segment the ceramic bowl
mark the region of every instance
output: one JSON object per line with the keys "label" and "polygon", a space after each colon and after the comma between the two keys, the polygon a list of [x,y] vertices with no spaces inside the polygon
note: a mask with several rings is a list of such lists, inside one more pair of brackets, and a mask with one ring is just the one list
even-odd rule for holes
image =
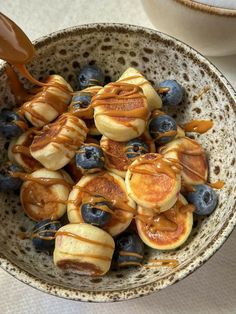
{"label": "ceramic bowl", "polygon": [[[210,182],[220,179],[225,181],[225,187],[217,192],[219,199],[218,207],[210,217],[195,217],[193,230],[187,242],[177,250],[163,252],[147,248],[145,255],[146,260],[150,258],[167,258],[179,260],[179,267],[173,268],[164,267],[147,269],[142,267],[130,270],[111,271],[104,277],[96,278],[74,275],[67,272],[63,272],[54,267],[51,257],[35,251],[30,240],[21,240],[17,234],[33,226],[33,222],[25,216],[21,209],[18,194],[9,192],[0,194],[0,264],[2,268],[21,281],[42,291],[58,296],[75,300],[100,302],[105,301],[117,301],[135,298],[155,292],[180,280],[191,273],[211,257],[224,242],[231,232],[236,222],[235,202],[236,198],[236,186],[235,182],[236,172],[236,114],[235,93],[230,85],[221,73],[208,61],[193,49],[175,39],[156,31],[140,27],[117,24],[93,24],[67,29],[42,38],[35,43],[37,54],[35,59],[28,67],[33,75],[40,79],[52,73],[57,73],[63,76],[76,88],[77,82],[76,77],[82,65],[89,64],[98,64],[105,72],[107,80],[116,80],[127,67],[132,66],[141,70],[154,85],[163,80],[176,78],[186,89],[186,96],[183,104],[177,108],[171,110],[171,114],[179,123],[193,119],[214,119],[214,126],[207,134],[193,136],[200,141],[208,154],[210,169]],[[1,108],[14,106],[15,102],[10,90],[3,65],[0,69],[0,102]],[[2,138],[0,144],[1,160],[6,159],[6,152],[7,144]],[[25,87],[30,86],[24,79]],[[207,86],[208,92],[202,92]]]}
{"label": "ceramic bowl", "polygon": [[[236,42],[235,38],[236,28],[236,10],[211,6],[190,0],[142,0],[143,6],[151,21],[156,28],[161,31],[169,34],[187,43],[198,50],[205,55],[214,56],[219,56],[228,55],[236,53]],[[221,1],[221,5],[223,5],[223,1]]]}

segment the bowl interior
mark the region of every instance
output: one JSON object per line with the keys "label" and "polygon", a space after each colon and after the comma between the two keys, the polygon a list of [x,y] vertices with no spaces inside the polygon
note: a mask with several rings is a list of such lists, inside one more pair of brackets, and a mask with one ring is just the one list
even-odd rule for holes
{"label": "bowl interior", "polygon": [[[201,56],[186,46],[166,36],[150,30],[128,26],[95,25],[82,27],[61,32],[43,39],[36,44],[37,50],[37,57],[28,67],[32,74],[41,79],[49,74],[58,73],[66,79],[76,88],[76,77],[82,65],[89,64],[96,64],[104,70],[107,81],[116,79],[128,66],[139,68],[156,87],[161,80],[174,78],[185,87],[186,93],[184,103],[177,108],[172,109],[169,113],[180,123],[194,119],[214,119],[214,127],[204,135],[190,134],[202,144],[206,151],[209,159],[210,177],[211,183],[219,179],[225,180],[225,187],[217,192],[219,196],[219,203],[217,209],[210,217],[202,218],[195,217],[193,231],[187,242],[179,249],[169,252],[163,252],[147,249],[145,255],[146,259],[153,258],[173,258],[179,260],[179,266],[174,269],[166,267],[146,269],[141,267],[133,270],[112,271],[107,275],[101,278],[94,278],[63,273],[54,266],[51,257],[35,251],[30,240],[20,240],[18,233],[33,226],[33,222],[25,216],[20,207],[19,196],[14,193],[0,194],[0,202],[1,206],[0,215],[1,226],[0,231],[0,253],[17,267],[11,266],[3,263],[3,267],[20,278],[18,266],[24,274],[29,273],[31,277],[31,283],[39,288],[42,283],[47,282],[47,289],[40,287],[44,290],[57,290],[57,286],[63,287],[59,295],[80,299],[103,300],[111,300],[129,298],[162,288],[174,282],[192,271],[212,255],[227,236],[232,228],[233,220],[236,190],[235,179],[236,138],[235,103],[230,93],[230,87],[226,87],[226,80],[220,77],[217,70]],[[6,75],[3,68],[0,74],[0,107],[14,107],[14,98],[10,91]],[[1,138],[1,160],[6,160],[7,143]],[[33,277],[39,278],[41,283],[33,284]],[[76,295],[69,289],[76,289]],[[24,79],[25,85],[29,86]]]}

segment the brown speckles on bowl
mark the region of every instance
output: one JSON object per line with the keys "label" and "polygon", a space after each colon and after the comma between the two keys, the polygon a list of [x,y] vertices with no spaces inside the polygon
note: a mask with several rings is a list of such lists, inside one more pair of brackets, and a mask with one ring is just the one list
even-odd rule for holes
{"label": "brown speckles on bowl", "polygon": [[[62,297],[76,300],[101,302],[125,300],[145,295],[159,290],[180,280],[192,272],[206,261],[221,246],[232,230],[236,222],[235,199],[235,194],[232,189],[235,185],[236,169],[235,165],[236,147],[234,139],[231,135],[236,134],[236,109],[234,91],[226,80],[216,68],[203,57],[189,47],[167,36],[157,32],[139,27],[124,25],[96,24],[82,26],[62,31],[43,38],[36,43],[37,57],[28,67],[36,77],[46,76],[50,73],[56,73],[60,74],[70,81],[74,88],[77,86],[76,78],[80,68],[86,64],[95,64],[103,68],[106,75],[107,81],[117,79],[122,72],[129,66],[138,67],[156,87],[160,81],[170,78],[176,78],[185,88],[187,94],[183,103],[177,108],[172,108],[169,113],[176,118],[180,124],[193,118],[202,119],[215,119],[214,128],[204,135],[196,136],[206,150],[209,157],[210,171],[210,180],[213,182],[220,178],[226,182],[224,190],[218,191],[220,201],[217,209],[209,218],[195,217],[192,235],[180,249],[170,252],[162,252],[149,249],[145,258],[176,258],[179,262],[179,266],[174,269],[165,267],[154,269],[137,268],[129,270],[110,271],[108,275],[101,278],[93,278],[65,273],[55,268],[51,257],[43,253],[37,253],[33,247],[30,240],[21,241],[17,235],[20,230],[32,229],[33,223],[22,212],[17,195],[13,193],[0,194],[1,209],[0,214],[1,227],[0,232],[0,261],[1,267],[22,281],[45,292]],[[4,70],[0,68],[0,107],[13,106],[14,98],[10,91]],[[193,97],[205,86],[211,86],[212,90],[192,102]],[[6,159],[7,153],[5,143],[2,139],[0,143],[1,159]],[[30,84],[23,80],[26,87]]]}

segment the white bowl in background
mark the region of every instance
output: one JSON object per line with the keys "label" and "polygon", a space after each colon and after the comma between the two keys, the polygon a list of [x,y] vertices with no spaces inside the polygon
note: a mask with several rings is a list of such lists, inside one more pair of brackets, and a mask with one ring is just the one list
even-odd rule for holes
{"label": "white bowl in background", "polygon": [[187,43],[205,55],[216,56],[230,55],[236,53],[236,10],[232,9],[213,6],[208,5],[194,1],[188,0],[142,0],[143,6],[151,21],[156,28],[161,31],[171,35]]}

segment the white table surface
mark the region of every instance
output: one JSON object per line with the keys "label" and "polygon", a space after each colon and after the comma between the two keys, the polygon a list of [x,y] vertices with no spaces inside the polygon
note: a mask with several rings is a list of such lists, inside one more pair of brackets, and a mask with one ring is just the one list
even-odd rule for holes
{"label": "white table surface", "polygon": [[[0,314],[24,314],[28,313],[41,314],[67,313],[71,314],[76,313],[128,314],[133,313],[141,314],[162,313],[168,314],[203,313],[215,314],[222,313],[236,313],[236,251],[235,247],[236,229],[221,249],[204,265],[190,276],[177,284],[167,288],[158,293],[138,299],[112,304],[89,304],[60,299],[35,290],[18,281],[0,269]],[[151,23],[142,8],[140,0],[54,0],[48,1],[44,0],[3,0],[1,4],[1,11],[13,19],[17,24],[21,26],[32,40],[49,33],[64,28],[80,24],[98,22],[116,22],[140,25],[153,28]],[[215,65],[222,71],[236,89],[236,56],[229,57],[210,58]]]}

